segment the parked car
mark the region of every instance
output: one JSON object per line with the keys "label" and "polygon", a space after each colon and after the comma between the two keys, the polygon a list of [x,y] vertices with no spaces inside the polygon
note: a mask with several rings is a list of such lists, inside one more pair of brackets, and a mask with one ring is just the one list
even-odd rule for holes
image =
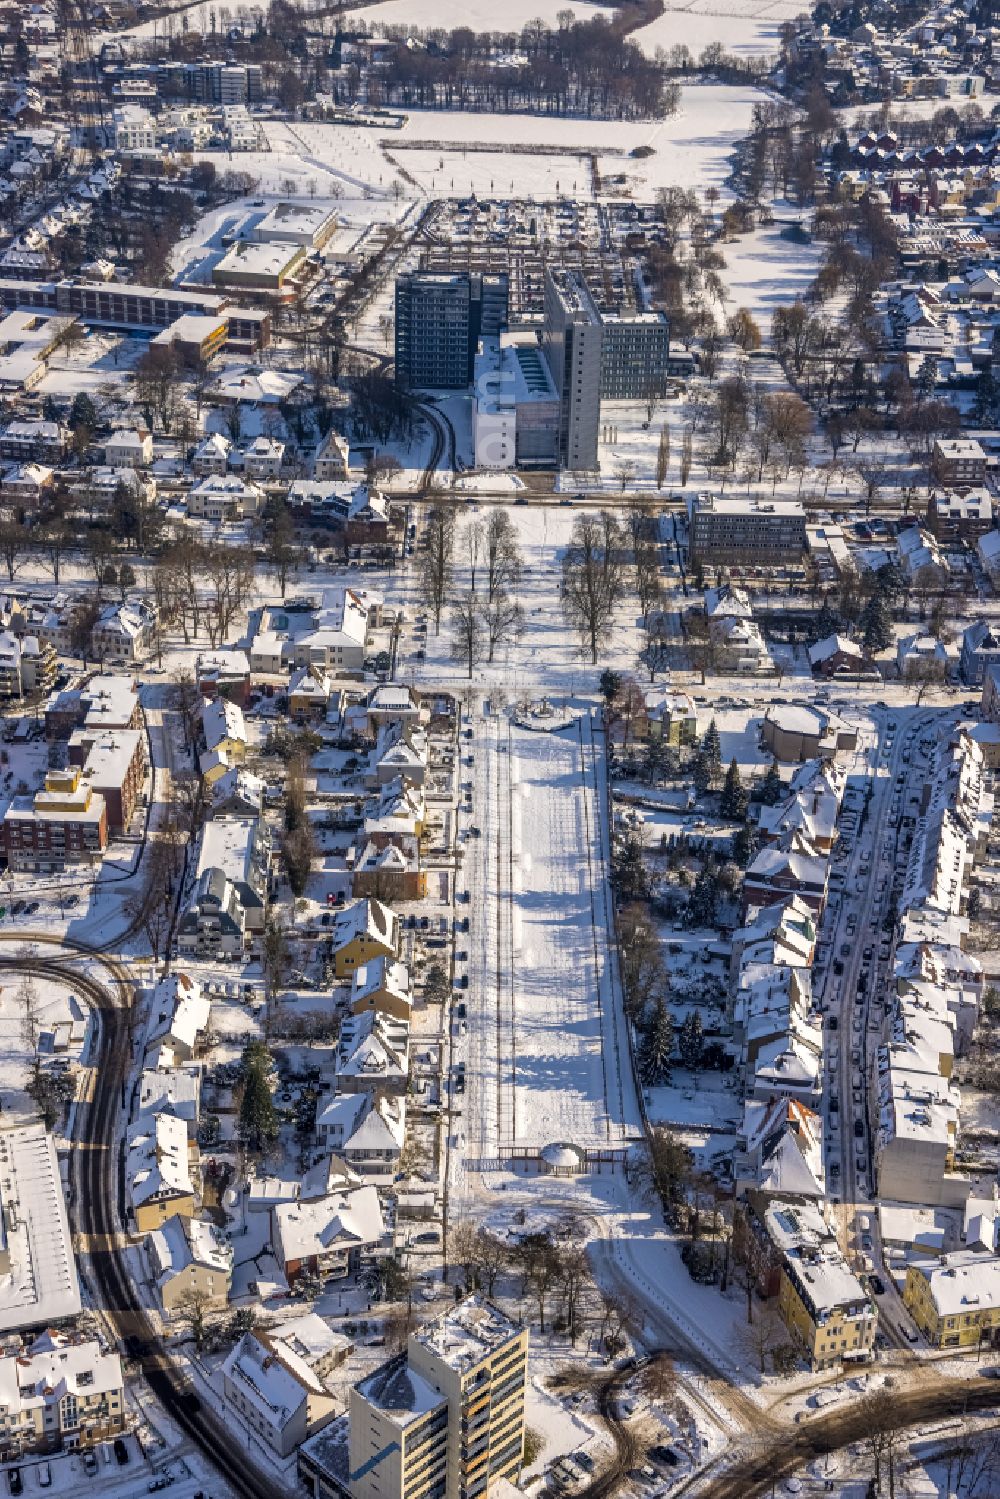
{"label": "parked car", "polygon": [[20,1495],[23,1491],[23,1483],[20,1471],[17,1467],[8,1470],[7,1476],[8,1488],[11,1495]]}
{"label": "parked car", "polygon": [[120,1437],[115,1437],[113,1444],[114,1454],[117,1461],[121,1467],[129,1463],[129,1453],[125,1441]]}

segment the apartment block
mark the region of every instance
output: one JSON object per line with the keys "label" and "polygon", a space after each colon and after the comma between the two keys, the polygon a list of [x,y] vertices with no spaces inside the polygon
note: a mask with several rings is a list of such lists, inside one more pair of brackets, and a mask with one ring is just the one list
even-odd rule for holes
{"label": "apartment block", "polygon": [[838,1246],[835,1230],[828,1224],[818,1203],[804,1198],[769,1198],[764,1194],[752,1192],[747,1195],[747,1212],[752,1229],[768,1246],[773,1270],[768,1288],[773,1290],[774,1271],[777,1275],[778,1310],[787,1328],[803,1347],[814,1369],[820,1370],[871,1358],[874,1347],[878,1316],[874,1302],[846,1262]]}
{"label": "apartment block", "polygon": [[477,1499],[518,1476],[523,1454],[525,1389],[527,1373],[527,1330],[517,1327],[489,1302],[479,1296],[468,1299],[433,1323],[411,1334],[405,1353],[383,1365],[351,1392],[349,1442],[350,1489],[355,1499],[452,1499]]}
{"label": "apartment block", "polygon": [[1000,1346],[1000,1258],[972,1249],[964,1249],[936,1258],[913,1262],[908,1266],[902,1299],[915,1320],[933,1346],[941,1348],[995,1348]]}
{"label": "apartment block", "polygon": [[78,767],[48,771],[44,788],[33,796],[14,796],[5,814],[0,830],[9,868],[14,870],[57,871],[72,863],[97,860],[107,846],[108,836],[107,808],[103,796],[97,793]]}
{"label": "apartment block", "polygon": [[120,1358],[115,1353],[103,1352],[97,1339],[78,1339],[48,1329],[24,1352],[0,1357],[0,1460],[89,1446],[124,1431],[124,1383]]}
{"label": "apartment block", "polygon": [[937,481],[944,485],[982,485],[986,477],[986,455],[980,443],[974,439],[935,439],[932,455],[932,468]]}

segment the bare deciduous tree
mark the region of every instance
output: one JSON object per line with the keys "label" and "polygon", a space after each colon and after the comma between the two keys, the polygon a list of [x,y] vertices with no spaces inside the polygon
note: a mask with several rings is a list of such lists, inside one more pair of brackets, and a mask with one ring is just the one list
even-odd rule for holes
{"label": "bare deciduous tree", "polygon": [[452,574],[452,563],[454,548],[455,516],[452,507],[437,505],[428,512],[425,532],[426,548],[420,562],[419,577],[423,601],[434,617],[435,632],[439,634],[441,617],[446,602]]}
{"label": "bare deciduous tree", "polygon": [[584,514],[578,516],[563,561],[562,588],[563,607],[569,622],[578,632],[595,665],[598,658],[598,650],[609,634],[624,587],[625,575],[625,539],[618,521],[610,512],[602,511],[598,515]]}

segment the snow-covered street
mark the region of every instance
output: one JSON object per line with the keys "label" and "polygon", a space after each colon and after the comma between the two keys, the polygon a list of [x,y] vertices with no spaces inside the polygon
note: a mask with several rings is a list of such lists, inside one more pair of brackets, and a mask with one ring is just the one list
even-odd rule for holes
{"label": "snow-covered street", "polygon": [[[532,733],[514,726],[506,716],[488,715],[476,722],[475,735],[463,759],[463,779],[474,779],[475,792],[464,843],[475,946],[469,960],[468,1041],[469,1096],[466,1130],[469,1163],[474,1169],[514,1145],[536,1147],[561,1140],[592,1148],[618,1144],[638,1131],[638,1116],[609,938],[606,831],[602,807],[603,747],[586,716],[557,734]],[[466,776],[468,753],[472,753],[475,777]]]}

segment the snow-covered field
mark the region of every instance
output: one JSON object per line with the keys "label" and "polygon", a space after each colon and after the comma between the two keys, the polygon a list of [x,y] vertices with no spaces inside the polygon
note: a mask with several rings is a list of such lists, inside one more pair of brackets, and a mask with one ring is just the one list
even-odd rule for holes
{"label": "snow-covered field", "polygon": [[615,15],[612,8],[590,3],[565,3],[561,0],[512,0],[500,12],[487,0],[430,0],[385,0],[358,13],[357,19],[373,31],[381,31],[390,26],[411,26],[422,30],[436,28],[449,29],[464,26],[476,31],[516,31],[537,18],[554,30],[557,26],[557,16],[568,9],[578,21],[589,20],[600,14],[609,17]]}
{"label": "snow-covered field", "polygon": [[660,47],[668,53],[675,46],[686,46],[694,58],[699,58],[707,46],[720,44],[725,52],[743,56],[769,56],[779,51],[779,31],[782,21],[796,17],[803,9],[793,0],[665,0],[666,10],[662,16],[632,34],[632,39],[651,55]]}

